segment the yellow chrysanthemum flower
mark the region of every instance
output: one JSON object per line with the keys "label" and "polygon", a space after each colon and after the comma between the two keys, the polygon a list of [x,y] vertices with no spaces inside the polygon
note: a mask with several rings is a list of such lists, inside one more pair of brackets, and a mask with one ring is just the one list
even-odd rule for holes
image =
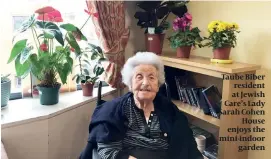
{"label": "yellow chrysanthemum flower", "polygon": [[236,23],[231,23],[231,28],[236,29],[234,30],[238,30],[239,29],[239,25]]}
{"label": "yellow chrysanthemum flower", "polygon": [[211,29],[208,29],[209,33],[213,33],[214,29],[213,28],[209,28]]}
{"label": "yellow chrysanthemum flower", "polygon": [[217,26],[217,30],[215,31],[219,32],[223,31],[227,29],[227,25],[224,23],[223,22],[219,23],[219,25]]}
{"label": "yellow chrysanthemum flower", "polygon": [[211,32],[213,32],[216,28],[217,30],[217,26],[222,22],[217,20],[215,21],[213,21],[208,24],[208,31]]}
{"label": "yellow chrysanthemum flower", "polygon": [[226,28],[227,29],[231,29],[232,28],[232,24],[227,22],[222,22],[225,24]]}

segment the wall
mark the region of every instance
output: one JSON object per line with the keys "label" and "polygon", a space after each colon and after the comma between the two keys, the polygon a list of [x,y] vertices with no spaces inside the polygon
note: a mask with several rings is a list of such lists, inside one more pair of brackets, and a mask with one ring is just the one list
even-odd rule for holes
{"label": "wall", "polygon": [[[1,138],[3,142],[7,152],[9,159],[73,159],[77,158],[83,150],[87,142],[88,132],[88,127],[90,120],[92,114],[96,105],[96,100],[76,108],[55,116],[48,119],[43,120],[39,120],[28,123],[15,126],[8,127],[1,130],[2,135]],[[110,100],[118,96],[115,90],[114,93],[107,95],[102,99],[106,100]]]}
{"label": "wall", "polygon": [[[237,38],[238,40],[237,47],[232,50],[231,54],[231,58],[235,61],[247,63],[258,64],[262,66],[262,70],[261,70],[256,73],[261,74],[266,74],[265,82],[264,80],[266,88],[264,89],[266,97],[261,100],[269,102],[265,104],[265,108],[266,114],[263,118],[267,121],[265,125],[266,131],[264,134],[260,133],[255,133],[252,135],[259,136],[265,136],[266,138],[265,142],[261,144],[266,145],[266,151],[250,151],[249,155],[250,159],[266,159],[271,157],[267,154],[270,153],[271,143],[271,109],[270,105],[271,89],[270,83],[271,79],[271,50],[270,52],[271,30],[270,28],[271,24],[271,1],[267,2],[259,1],[255,2],[245,1],[236,2],[232,1],[219,2],[209,1],[202,2],[198,1],[188,3],[188,8],[193,17],[193,25],[199,27],[202,31],[201,35],[207,36],[207,27],[209,22],[213,20],[222,20],[226,21],[235,22],[239,24],[241,32]],[[212,53],[211,48],[200,48],[202,49],[193,50],[193,55],[208,57],[212,58]],[[170,48],[166,40],[164,47],[165,52],[169,50],[175,54],[174,50]],[[168,30],[168,36],[172,31],[173,30]],[[173,20],[174,16],[170,16],[170,20]],[[254,116],[255,119],[260,117]],[[257,81],[262,83],[264,81]],[[253,145],[253,142],[249,143]]]}
{"label": "wall", "polygon": [[138,26],[137,25],[137,21],[134,17],[134,15],[136,11],[138,8],[135,1],[125,1],[126,13],[126,25],[129,26],[130,30],[130,35],[129,39],[125,52],[126,59],[127,59],[139,51],[143,51],[145,49],[144,36],[144,29],[142,29]]}

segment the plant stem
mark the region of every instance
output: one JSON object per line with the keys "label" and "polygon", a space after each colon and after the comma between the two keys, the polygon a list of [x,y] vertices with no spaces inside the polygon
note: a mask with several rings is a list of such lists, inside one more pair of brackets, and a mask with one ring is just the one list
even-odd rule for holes
{"label": "plant stem", "polygon": [[83,30],[83,28],[86,24],[90,18],[92,16],[89,16],[85,22],[79,30],[81,31],[82,28]]}
{"label": "plant stem", "polygon": [[80,73],[82,76],[82,68],[81,59],[81,55],[79,58],[79,63]]}
{"label": "plant stem", "polygon": [[159,26],[161,26],[164,22],[165,24],[165,22],[168,17],[170,13],[169,11],[167,14],[163,19]]}
{"label": "plant stem", "polygon": [[53,39],[51,39],[52,51],[51,49],[52,53],[53,55],[54,50]]}
{"label": "plant stem", "polygon": [[[81,31],[85,25],[86,25],[89,20],[91,16],[89,14],[89,16],[85,22],[81,27],[79,30]],[[64,47],[65,51],[67,47],[67,43]],[[64,39],[65,38],[66,41],[66,38],[68,31],[65,35]]]}
{"label": "plant stem", "polygon": [[[33,31],[33,27],[31,27],[32,35],[33,36],[34,42],[38,51],[39,50],[39,48],[37,44],[36,39],[35,39],[34,31]],[[38,52],[39,52],[39,51]]]}
{"label": "plant stem", "polygon": [[36,29],[33,27],[33,30],[37,39],[39,45],[40,47],[40,42],[37,35]]}

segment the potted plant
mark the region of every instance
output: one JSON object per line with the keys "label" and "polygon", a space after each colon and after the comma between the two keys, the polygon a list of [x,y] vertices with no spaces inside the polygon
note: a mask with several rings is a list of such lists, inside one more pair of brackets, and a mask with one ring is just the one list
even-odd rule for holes
{"label": "potted plant", "polygon": [[[73,66],[73,60],[69,53],[71,53],[70,49],[72,48],[76,50],[76,52],[80,52],[80,48],[74,35],[81,35],[75,37],[79,37],[83,40],[87,39],[81,32],[82,26],[80,29],[72,24],[63,24],[63,20],[60,12],[52,7],[48,6],[39,9],[26,21],[22,25],[18,31],[18,35],[24,33],[27,31],[31,31],[32,35],[32,39],[21,39],[16,42],[12,48],[8,63],[15,61],[15,67],[17,76],[24,78],[31,72],[40,82],[37,86],[40,96],[40,103],[43,105],[52,105],[58,103],[59,99],[59,90],[61,85],[67,83],[67,76],[71,73]],[[61,80],[61,84],[57,80],[59,76]],[[17,36],[12,39],[16,40]]]}
{"label": "potted plant", "polygon": [[164,30],[168,29],[169,28],[169,24],[166,20],[170,13],[172,13],[180,17],[184,15],[183,14],[187,12],[187,8],[185,4],[189,2],[187,1],[163,1],[165,2],[159,1],[142,1],[137,3],[138,7],[144,10],[145,11],[140,11],[136,12],[134,16],[138,21],[137,25],[141,27],[142,28],[146,28],[145,31],[145,43],[146,49],[147,51],[156,53],[157,55],[161,55],[162,51],[163,44],[165,33],[164,35]]}
{"label": "potted plant", "polygon": [[167,39],[171,42],[170,43],[171,48],[176,49],[177,49],[177,57],[182,58],[189,58],[192,46],[194,47],[198,46],[201,47],[201,44],[202,38],[200,35],[200,31],[197,26],[193,28],[192,25],[192,15],[187,12],[181,17],[176,17],[176,18],[173,22],[173,28],[175,32]]}
{"label": "potted plant", "polygon": [[10,98],[11,86],[11,80],[7,77],[11,74],[6,75],[2,75],[1,73],[1,108],[5,107],[7,105]]}
{"label": "potted plant", "polygon": [[93,88],[95,83],[99,78],[99,77],[104,71],[104,69],[101,64],[102,61],[106,60],[103,54],[102,49],[98,46],[89,43],[86,45],[88,45],[85,49],[81,49],[81,52],[77,53],[76,51],[76,60],[77,58],[79,64],[75,67],[79,67],[79,73],[78,73],[73,77],[73,81],[75,79],[78,84],[81,84],[82,89],[83,93],[83,96],[92,96],[93,94]]}
{"label": "potted plant", "polygon": [[230,23],[221,21],[213,21],[208,24],[208,28],[209,36],[204,38],[204,39],[208,41],[204,46],[212,47],[213,49],[213,59],[216,59],[229,60],[231,48],[233,48],[236,46],[237,42],[236,34],[239,33],[240,33],[238,24],[234,23]]}

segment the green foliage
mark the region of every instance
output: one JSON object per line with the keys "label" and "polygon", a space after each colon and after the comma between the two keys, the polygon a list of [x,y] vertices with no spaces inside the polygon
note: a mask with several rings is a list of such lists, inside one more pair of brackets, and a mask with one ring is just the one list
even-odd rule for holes
{"label": "green foliage", "polygon": [[204,40],[208,40],[208,42],[203,46],[208,46],[213,48],[214,49],[224,47],[235,47],[237,43],[237,39],[235,33],[235,32],[239,33],[241,31],[234,31],[227,30],[223,31],[210,34],[210,36],[209,37],[205,37]]}
{"label": "green foliage", "polygon": [[208,28],[209,35],[208,37],[204,37],[204,40],[208,42],[203,45],[204,46],[212,47],[214,49],[225,47],[232,47],[234,48],[236,46],[237,42],[236,34],[239,33],[240,33],[238,24],[234,23],[230,23],[221,21],[213,21],[209,23]]}
{"label": "green foliage", "polygon": [[157,34],[161,34],[166,30],[169,28],[169,22],[167,22],[167,20],[168,16],[172,13],[175,15],[180,17],[187,12],[187,9],[186,4],[190,1],[141,1],[136,4],[141,10],[137,11],[134,15],[134,17],[138,20],[137,25],[141,27],[142,28],[146,28],[144,33],[148,33],[148,28],[154,28],[154,33]]}
{"label": "green foliage", "polygon": [[[79,63],[80,64],[75,67],[79,67],[80,72],[73,77],[73,80],[76,80],[77,83],[94,83],[98,80],[100,75],[104,72],[104,68],[102,67],[101,62],[106,60],[106,58],[104,57],[102,49],[98,46],[88,43],[88,45],[85,49],[81,49],[82,51],[77,57]],[[92,70],[91,72],[89,71]]]}
{"label": "green foliage", "polygon": [[201,42],[203,39],[200,35],[200,30],[196,27],[192,29],[191,30],[187,28],[185,31],[179,30],[173,33],[168,39],[170,42],[170,46],[175,49],[179,47],[186,46],[197,46],[202,47]]}
{"label": "green foliage", "polygon": [[[16,41],[12,48],[8,63],[15,61],[15,67],[17,76],[24,78],[31,72],[37,79],[41,81],[40,85],[48,87],[53,87],[60,84],[57,81],[57,77],[59,76],[62,84],[67,83],[67,79],[68,75],[72,72],[73,66],[73,60],[70,55],[70,49],[71,47],[75,49],[76,53],[80,54],[81,50],[73,34],[74,29],[81,35],[82,39],[86,39],[78,27],[77,27],[72,24],[63,24],[59,26],[53,22],[49,22],[36,19],[35,15],[31,15],[29,19],[24,22],[17,32],[13,39],[15,41],[18,34],[22,34],[29,29],[32,33],[32,40],[24,39]],[[65,30],[60,30],[61,27]]]}

